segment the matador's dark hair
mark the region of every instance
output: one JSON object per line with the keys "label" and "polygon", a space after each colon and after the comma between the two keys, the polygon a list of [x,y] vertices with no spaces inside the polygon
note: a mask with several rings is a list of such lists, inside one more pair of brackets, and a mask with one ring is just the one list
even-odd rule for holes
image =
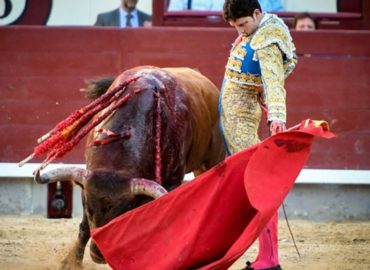
{"label": "matador's dark hair", "polygon": [[248,16],[252,17],[255,9],[260,9],[258,10],[262,11],[261,7],[258,1],[259,0],[225,0],[223,8],[223,15],[225,22],[234,21],[242,17],[246,17]]}

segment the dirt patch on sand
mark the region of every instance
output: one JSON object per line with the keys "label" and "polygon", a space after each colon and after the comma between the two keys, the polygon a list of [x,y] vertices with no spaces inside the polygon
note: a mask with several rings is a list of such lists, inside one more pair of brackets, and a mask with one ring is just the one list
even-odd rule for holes
{"label": "dirt patch on sand", "polygon": [[[279,225],[280,231],[279,248],[281,265],[285,270],[294,269],[317,269],[321,270],[336,269],[344,270],[349,269],[363,270],[370,269],[370,221],[364,222],[312,222],[291,220],[291,224],[301,255],[299,259],[291,240],[285,221],[281,220]],[[60,262],[77,236],[78,226],[81,218],[65,219],[50,219],[40,216],[17,217],[13,216],[0,216],[0,269],[25,270],[53,270],[58,268]],[[230,269],[234,270],[243,268],[246,260],[253,260],[258,246],[254,244]],[[98,270],[111,268],[106,265],[97,265],[91,261],[87,248],[85,252],[84,269]]]}

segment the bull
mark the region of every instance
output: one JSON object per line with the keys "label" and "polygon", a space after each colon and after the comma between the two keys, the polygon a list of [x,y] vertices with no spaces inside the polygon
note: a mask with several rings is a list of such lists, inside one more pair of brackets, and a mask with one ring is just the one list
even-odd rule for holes
{"label": "bull", "polygon": [[[35,181],[42,184],[60,181],[72,181],[82,188],[83,217],[79,227],[78,239],[62,263],[62,269],[73,269],[81,267],[85,248],[90,236],[90,230],[104,225],[116,217],[132,209],[159,197],[180,185],[186,173],[194,171],[196,175],[219,163],[225,156],[218,127],[218,112],[217,108],[219,91],[213,83],[197,71],[187,68],[160,68],[148,66],[143,66],[125,71],[114,80],[96,82],[93,86],[111,85],[108,89],[100,86],[100,93],[96,91],[99,87],[87,87],[91,95],[97,97],[106,91],[110,91],[129,78],[138,77],[128,85],[125,91],[134,95],[124,106],[120,107],[109,117],[92,130],[88,136],[85,154],[87,170],[75,167],[61,168],[42,174],[36,172]],[[95,263],[105,263],[103,256],[93,241],[90,245],[90,255]]]}

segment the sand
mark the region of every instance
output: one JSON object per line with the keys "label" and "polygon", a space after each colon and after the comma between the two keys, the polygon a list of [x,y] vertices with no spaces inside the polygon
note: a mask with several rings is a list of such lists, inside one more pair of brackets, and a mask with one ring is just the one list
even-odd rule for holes
{"label": "sand", "polygon": [[[295,269],[315,269],[324,270],[328,269],[353,270],[370,269],[370,221],[362,222],[314,222],[294,220],[290,222],[302,257],[298,257],[288,231],[285,221],[281,220],[279,226],[280,231],[279,248],[281,264],[284,270]],[[78,226],[81,218],[65,219],[48,219],[42,216],[0,216],[0,269],[25,270],[53,270],[58,268],[60,262],[77,236]],[[258,245],[254,244],[230,269],[234,270],[243,268],[246,260],[253,260]],[[87,248],[83,265],[85,269],[99,270],[111,268],[106,265],[98,265],[91,261]]]}

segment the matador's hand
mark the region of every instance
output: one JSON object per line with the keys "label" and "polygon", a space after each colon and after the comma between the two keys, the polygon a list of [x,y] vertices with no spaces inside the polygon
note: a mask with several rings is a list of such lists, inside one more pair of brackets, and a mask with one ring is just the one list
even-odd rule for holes
{"label": "matador's hand", "polygon": [[271,135],[274,135],[275,134],[286,130],[285,124],[282,122],[276,121],[272,121],[270,125],[270,129]]}

